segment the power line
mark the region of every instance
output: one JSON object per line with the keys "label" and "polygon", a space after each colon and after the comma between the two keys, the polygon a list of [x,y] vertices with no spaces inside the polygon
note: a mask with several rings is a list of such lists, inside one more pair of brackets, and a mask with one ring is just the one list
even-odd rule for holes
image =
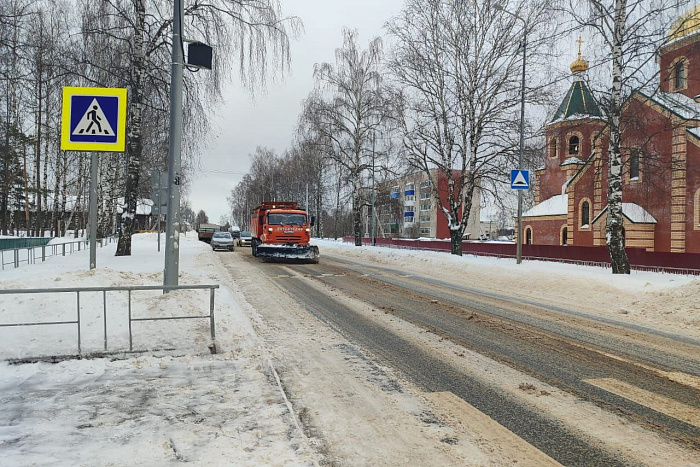
{"label": "power line", "polygon": [[221,170],[201,169],[196,169],[196,172],[205,173],[225,174],[232,175],[238,175],[243,176],[248,174],[248,172],[230,171]]}

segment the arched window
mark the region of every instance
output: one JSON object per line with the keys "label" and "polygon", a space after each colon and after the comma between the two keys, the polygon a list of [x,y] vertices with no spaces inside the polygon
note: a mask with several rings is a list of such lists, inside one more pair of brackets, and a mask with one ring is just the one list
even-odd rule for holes
{"label": "arched window", "polygon": [[525,244],[529,245],[532,244],[532,229],[529,227],[528,226],[525,230]]}
{"label": "arched window", "polygon": [[630,180],[638,180],[640,173],[640,161],[639,150],[636,149],[631,152],[630,157],[629,166],[630,164],[629,170]]}
{"label": "arched window", "polygon": [[550,141],[549,148],[549,157],[554,158],[558,157],[557,146],[557,139],[553,137]]}
{"label": "arched window", "polygon": [[700,230],[700,189],[698,189],[695,194],[694,199],[694,226],[695,230]]}
{"label": "arched window", "polygon": [[578,155],[579,151],[580,141],[578,136],[575,135],[570,137],[569,142],[569,155]]}
{"label": "arched window", "polygon": [[561,231],[561,245],[566,246],[568,243],[568,238],[567,240],[568,232],[568,228],[565,226],[564,226]]}
{"label": "arched window", "polygon": [[590,222],[590,206],[588,201],[583,201],[581,205],[581,226],[589,226]]}
{"label": "arched window", "polygon": [[684,61],[680,59],[674,66],[673,70],[674,90],[680,90],[685,89],[686,85],[686,69]]}

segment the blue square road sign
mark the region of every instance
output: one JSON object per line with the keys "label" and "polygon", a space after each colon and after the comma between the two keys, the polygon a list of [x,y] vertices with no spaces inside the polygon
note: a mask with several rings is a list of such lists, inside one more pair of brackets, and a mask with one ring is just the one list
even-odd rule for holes
{"label": "blue square road sign", "polygon": [[528,170],[511,170],[511,189],[530,189],[530,175]]}

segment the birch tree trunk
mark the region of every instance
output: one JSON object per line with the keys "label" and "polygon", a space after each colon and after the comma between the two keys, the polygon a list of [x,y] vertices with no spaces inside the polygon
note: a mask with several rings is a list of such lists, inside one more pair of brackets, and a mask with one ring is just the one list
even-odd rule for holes
{"label": "birch tree trunk", "polygon": [[616,0],[612,49],[613,79],[612,83],[610,109],[610,125],[608,187],[608,214],[606,224],[606,241],[610,256],[613,274],[630,274],[629,262],[624,247],[622,207],[622,164],[620,150],[620,125],[622,82],[622,51],[626,14],[626,0]]}
{"label": "birch tree trunk", "polygon": [[352,200],[353,222],[353,231],[355,242],[355,246],[362,246],[362,227],[361,212],[362,204],[359,198],[359,174],[353,172],[352,181]]}
{"label": "birch tree trunk", "polygon": [[127,149],[128,166],[125,187],[125,194],[120,226],[116,256],[131,256],[131,238],[134,232],[138,187],[143,145],[141,136],[142,112],[142,96],[144,80],[146,74],[143,43],[145,24],[145,9],[144,0],[135,0],[135,6],[136,20],[134,24],[134,49],[132,53],[130,101],[130,119]]}

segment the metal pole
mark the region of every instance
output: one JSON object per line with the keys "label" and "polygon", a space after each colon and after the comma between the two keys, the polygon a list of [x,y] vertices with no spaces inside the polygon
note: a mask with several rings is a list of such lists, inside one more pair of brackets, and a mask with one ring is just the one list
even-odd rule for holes
{"label": "metal pole", "polygon": [[172,67],[171,77],[169,147],[168,162],[168,202],[166,220],[166,243],[164,277],[164,286],[178,286],[179,262],[179,234],[180,228],[179,217],[180,195],[181,142],[182,124],[182,87],[184,58],[182,51],[182,0],[174,0],[173,5]]}
{"label": "metal pole", "polygon": [[160,227],[161,213],[160,215],[161,207],[160,199],[162,186],[160,184],[161,181],[160,176],[160,171],[157,171],[157,182],[156,186],[157,210],[158,211],[157,218],[157,236],[158,234],[157,243],[157,251],[160,252],[161,250],[161,244],[160,233],[161,235]]}
{"label": "metal pole", "polygon": [[216,341],[215,326],[214,310],[215,300],[215,289],[211,287],[210,292],[210,330],[212,342]]}
{"label": "metal pole", "polygon": [[107,323],[106,302],[106,290],[103,290],[103,314],[104,336],[104,350],[107,351]]}
{"label": "metal pole", "polygon": [[89,232],[90,258],[89,269],[95,269],[96,265],[96,247],[97,225],[97,180],[98,158],[98,153],[93,151],[91,155],[90,178],[89,207],[89,221],[90,227]]}
{"label": "metal pole", "polygon": [[128,319],[129,341],[129,350],[133,352],[133,347],[132,326],[131,303],[131,290],[128,290]]}
{"label": "metal pole", "polygon": [[372,182],[371,205],[371,235],[370,239],[371,245],[375,246],[375,181],[375,144],[376,136],[373,130],[372,137]]}
{"label": "metal pole", "polygon": [[80,309],[80,293],[78,290],[77,295],[77,328],[78,348],[78,352],[80,355],[81,351],[81,330]]}
{"label": "metal pole", "polygon": [[[525,100],[525,89],[526,55],[527,31],[527,26],[523,20],[524,25],[523,48],[522,80],[521,85],[521,101],[520,124],[520,138],[519,161],[518,169],[522,171],[523,165],[524,137],[524,122]],[[523,232],[522,225],[522,190],[518,190],[518,224],[517,247],[516,260],[517,264],[522,264],[522,236]]]}

